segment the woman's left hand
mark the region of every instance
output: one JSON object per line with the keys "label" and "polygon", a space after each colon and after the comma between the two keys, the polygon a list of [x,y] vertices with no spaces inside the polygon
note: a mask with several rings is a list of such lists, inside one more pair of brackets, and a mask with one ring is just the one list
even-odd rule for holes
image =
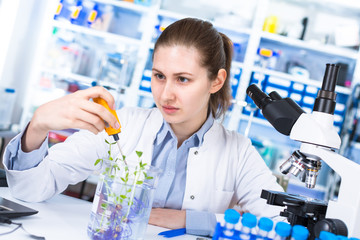
{"label": "woman's left hand", "polygon": [[161,227],[172,229],[185,228],[186,224],[186,211],[184,210],[164,209],[165,208],[153,208],[150,215],[149,224]]}

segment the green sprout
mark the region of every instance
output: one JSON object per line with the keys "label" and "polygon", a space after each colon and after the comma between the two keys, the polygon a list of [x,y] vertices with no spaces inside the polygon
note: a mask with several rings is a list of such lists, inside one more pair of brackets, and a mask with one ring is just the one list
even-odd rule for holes
{"label": "green sprout", "polygon": [[[107,153],[108,155],[106,159],[100,158],[95,161],[94,165],[103,164],[107,160],[111,162],[110,166],[105,168],[101,175],[105,176],[104,181],[106,189],[106,193],[109,199],[111,199],[112,203],[101,203],[102,215],[100,225],[96,232],[101,231],[103,223],[106,217],[107,210],[111,210],[111,206],[119,206],[122,208],[124,203],[127,203],[127,207],[128,206],[126,215],[122,217],[122,221],[127,221],[132,206],[134,202],[135,194],[136,187],[141,186],[145,180],[150,180],[154,178],[147,175],[145,167],[148,163],[143,163],[141,159],[143,152],[139,151],[136,151],[136,155],[138,156],[138,163],[135,167],[134,172],[130,172],[129,168],[127,164],[125,164],[125,156],[122,156],[122,159],[116,157],[115,159],[112,155],[112,145],[116,144],[116,142],[111,143],[105,140],[109,147]],[[112,189],[108,184],[106,178],[113,180],[117,177],[123,183],[122,188],[119,194],[115,193]],[[117,176],[117,173],[121,171],[121,164],[118,164],[122,162],[124,163],[123,169],[124,173],[121,177]],[[133,179],[133,182],[129,181]]]}

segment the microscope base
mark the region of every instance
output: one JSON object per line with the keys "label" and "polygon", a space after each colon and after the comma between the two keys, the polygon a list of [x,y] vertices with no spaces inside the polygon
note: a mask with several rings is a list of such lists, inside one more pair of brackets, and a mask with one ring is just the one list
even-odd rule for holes
{"label": "microscope base", "polygon": [[335,201],[329,201],[328,204],[328,208],[326,214],[326,218],[330,218],[339,219],[343,221],[346,225],[348,229],[348,236],[351,237],[360,238],[360,227],[355,224],[360,222],[360,212],[356,210],[360,210],[359,206],[351,206],[339,203]]}

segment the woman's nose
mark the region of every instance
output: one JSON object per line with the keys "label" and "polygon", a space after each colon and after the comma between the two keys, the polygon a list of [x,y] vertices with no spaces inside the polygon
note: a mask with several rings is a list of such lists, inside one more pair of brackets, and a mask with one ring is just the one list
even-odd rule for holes
{"label": "woman's nose", "polygon": [[166,81],[166,85],[165,83],[162,93],[162,98],[165,100],[170,100],[174,99],[175,95],[174,90],[174,83],[173,85],[172,81]]}

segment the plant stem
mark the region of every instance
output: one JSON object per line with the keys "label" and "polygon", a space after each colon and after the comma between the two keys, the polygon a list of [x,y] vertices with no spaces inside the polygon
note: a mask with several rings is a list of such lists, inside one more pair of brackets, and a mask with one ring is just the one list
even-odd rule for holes
{"label": "plant stem", "polygon": [[[133,201],[135,194],[135,193],[137,182],[142,171],[139,168],[139,173],[138,171],[135,175],[134,181],[132,187],[131,195],[129,200],[131,204],[130,206],[130,203],[126,214],[126,220],[130,212],[131,206],[133,205]],[[135,170],[136,172],[136,169]]]}

